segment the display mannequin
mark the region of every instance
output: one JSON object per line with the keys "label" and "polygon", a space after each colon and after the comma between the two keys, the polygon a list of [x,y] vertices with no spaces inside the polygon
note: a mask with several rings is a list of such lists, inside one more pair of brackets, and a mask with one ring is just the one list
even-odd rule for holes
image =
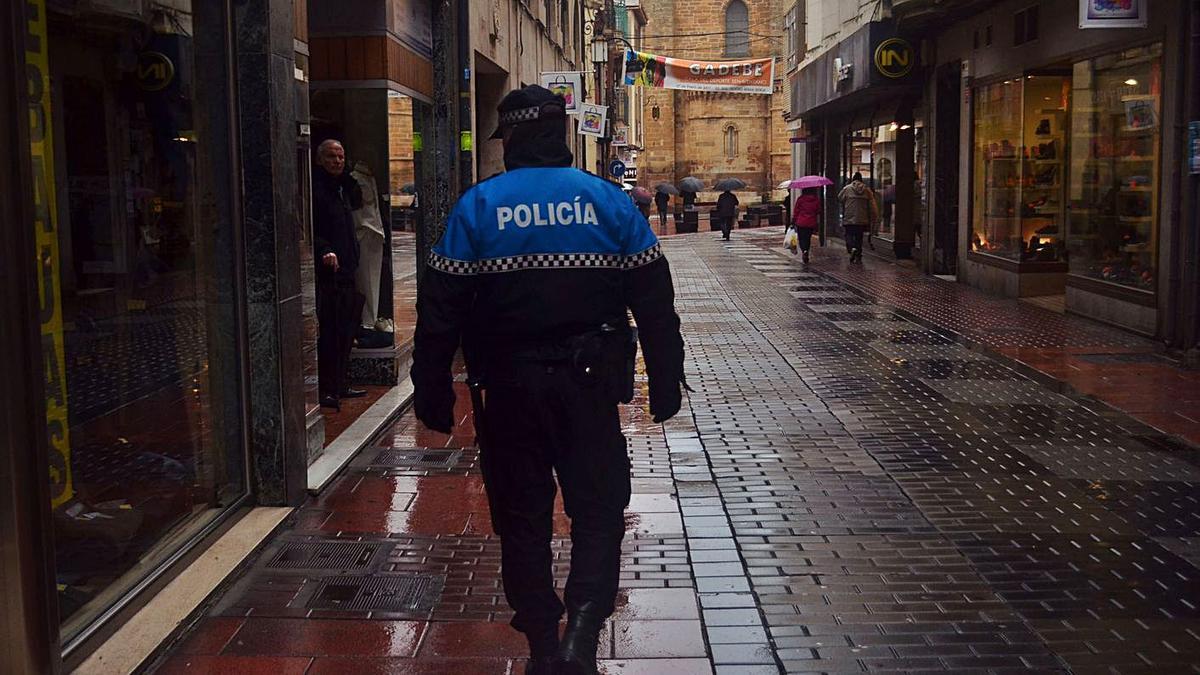
{"label": "display mannequin", "polygon": [[386,235],[378,204],[378,191],[375,178],[367,164],[361,160],[355,163],[351,176],[359,183],[363,196],[362,207],[353,212],[356,234],[360,252],[360,260],[355,279],[357,290],[366,298],[359,325],[365,330],[375,330],[379,312],[380,280]]}

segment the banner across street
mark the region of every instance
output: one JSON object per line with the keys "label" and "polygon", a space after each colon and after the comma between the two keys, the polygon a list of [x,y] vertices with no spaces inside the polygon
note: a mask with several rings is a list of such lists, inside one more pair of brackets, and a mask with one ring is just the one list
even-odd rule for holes
{"label": "banner across street", "polygon": [[702,61],[670,57],[626,49],[624,63],[624,83],[629,86],[643,86],[657,88],[770,95],[773,91],[774,61],[772,57],[731,61]]}

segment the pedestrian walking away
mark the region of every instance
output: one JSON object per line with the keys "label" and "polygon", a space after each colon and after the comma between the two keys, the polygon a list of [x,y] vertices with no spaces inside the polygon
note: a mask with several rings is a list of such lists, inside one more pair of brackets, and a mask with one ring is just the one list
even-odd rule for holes
{"label": "pedestrian walking away", "polygon": [[[658,424],[680,411],[683,380],[683,347],[669,266],[655,236],[629,198],[616,185],[571,167],[564,99],[537,85],[509,92],[498,106],[500,125],[493,137],[503,139],[505,172],[466,191],[450,214],[443,236],[433,249],[419,294],[412,372],[415,414],[428,428],[449,433],[455,404],[451,366],[460,342],[467,367],[483,472],[495,529],[500,537],[503,587],[514,616],[510,624],[527,638],[531,655],[525,673],[594,674],[600,629],[615,608],[624,520],[631,490],[630,464],[617,406],[632,399],[636,341],[625,315],[633,313],[649,379],[650,413]],[[571,567],[561,602],[554,589],[551,546],[555,493],[560,487],[571,526]],[[558,627],[566,603],[567,624],[560,640]]]}
{"label": "pedestrian walking away", "polygon": [[801,195],[796,199],[792,224],[797,233],[798,241],[798,248],[802,253],[802,259],[805,264],[809,263],[810,259],[811,239],[819,224],[819,217],[821,209],[820,188],[813,187],[803,189]]}
{"label": "pedestrian walking away", "polygon": [[664,191],[660,191],[656,192],[654,200],[658,211],[660,228],[660,234],[667,234],[667,218],[670,201],[670,195]]}
{"label": "pedestrian walking away", "polygon": [[353,212],[363,206],[362,193],[358,183],[346,170],[345,150],[340,142],[330,139],[321,143],[318,148],[317,165],[313,172],[312,201],[314,245],[317,284],[316,295],[318,326],[318,386],[321,406],[339,410],[341,399],[364,396],[367,392],[350,388],[346,375],[354,337],[357,332],[365,300],[356,288],[356,274],[359,262],[359,249]]}
{"label": "pedestrian walking away", "polygon": [[720,226],[722,234],[724,240],[729,240],[733,222],[736,218],[738,213],[739,199],[731,192],[725,191],[718,197],[717,204],[717,215],[720,220]]}
{"label": "pedestrian walking away", "polygon": [[872,226],[877,217],[878,209],[873,191],[864,183],[861,174],[857,171],[853,176],[850,184],[843,188],[838,197],[842,207],[842,216],[847,248],[849,249],[851,262],[861,262],[864,230]]}
{"label": "pedestrian walking away", "polygon": [[635,201],[635,206],[648,225],[651,215],[650,208],[650,204],[647,202]]}

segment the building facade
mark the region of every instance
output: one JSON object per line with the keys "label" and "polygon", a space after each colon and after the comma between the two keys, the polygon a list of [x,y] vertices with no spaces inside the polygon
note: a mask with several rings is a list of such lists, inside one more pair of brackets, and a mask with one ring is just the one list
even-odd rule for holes
{"label": "building facade", "polygon": [[[470,0],[469,29],[465,32],[469,39],[470,104],[475,132],[472,150],[473,174],[478,181],[503,171],[503,150],[498,140],[487,140],[498,124],[497,105],[508,91],[527,85],[540,83],[542,72],[583,72],[587,70],[584,29],[585,16],[583,0]],[[578,166],[585,166],[585,138],[576,133],[575,122],[572,118],[569,140]]]}
{"label": "building facade", "polygon": [[790,137],[783,113],[789,104],[783,87],[786,73],[784,20],[792,3],[781,0],[732,0],[725,2],[666,0],[640,0],[648,20],[643,38],[646,51],[667,56],[712,60],[729,60],[741,57],[775,57],[775,94],[753,95],[690,91],[658,90],[645,92],[643,107],[643,148],[639,158],[639,183],[648,186],[694,176],[710,185],[721,178],[736,177],[747,182],[747,192],[758,195],[769,194],[779,182],[791,176]]}
{"label": "building facade", "polygon": [[[791,118],[803,131],[793,154],[808,172],[821,172],[836,180],[829,196],[854,172],[861,172],[880,197],[883,216],[876,233],[896,257],[913,257],[930,273],[956,276],[957,281],[1009,297],[1058,296],[1066,311],[1110,323],[1189,351],[1195,345],[1196,301],[1187,280],[1195,277],[1195,181],[1185,158],[1187,121],[1196,119],[1194,41],[1186,29],[1197,19],[1194,3],[1132,3],[1125,17],[1112,18],[1109,5],[1071,1],[930,3],[916,0],[881,5],[846,1],[798,3],[798,13],[808,17],[803,54],[792,78]],[[837,207],[829,199],[826,231],[837,233]]]}
{"label": "building facade", "polygon": [[[0,582],[5,601],[0,612],[0,672],[22,675],[66,672],[89,662],[93,672],[130,672],[147,656],[123,645],[112,648],[125,665],[95,665],[109,638],[228,530],[258,508],[297,505],[308,496],[308,412],[305,382],[305,272],[311,268],[307,186],[315,126],[339,121],[326,111],[383,119],[382,136],[353,143],[381,172],[380,192],[388,195],[392,160],[387,139],[388,92],[402,86],[431,113],[420,119],[421,145],[407,155],[423,201],[419,239],[433,241],[459,189],[460,128],[457,108],[435,117],[428,100],[456,100],[461,83],[455,5],[412,2],[414,15],[388,15],[380,33],[347,26],[311,36],[312,15],[303,0],[139,0],[68,2],[29,0],[0,8],[0,127],[13,160],[0,166],[0,207],[9,237],[0,266],[0,416]],[[423,29],[434,58],[423,61],[400,54],[390,35]],[[309,83],[333,94],[309,113]],[[342,19],[373,8],[348,0]],[[420,10],[431,12],[428,24],[413,23]],[[352,95],[370,99],[365,105],[346,102]]]}

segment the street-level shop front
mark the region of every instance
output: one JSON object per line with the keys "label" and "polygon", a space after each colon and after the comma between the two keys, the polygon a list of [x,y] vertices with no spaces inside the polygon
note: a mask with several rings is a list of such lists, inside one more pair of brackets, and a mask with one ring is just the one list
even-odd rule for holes
{"label": "street-level shop front", "polygon": [[[1081,27],[1080,3],[1067,0],[1035,4],[1002,3],[954,26],[937,37],[939,68],[959,69],[965,92],[961,117],[971,140],[962,149],[959,167],[968,178],[959,200],[961,230],[960,281],[1011,297],[1064,295],[1065,309],[1149,335],[1156,334],[1164,290],[1164,257],[1179,216],[1163,206],[1178,200],[1171,174],[1178,172],[1177,109],[1182,54],[1179,3],[1153,3],[1148,17],[1141,2],[1145,27]],[[945,189],[956,189],[951,181],[939,181]]]}
{"label": "street-level shop front", "polygon": [[4,216],[11,226],[4,258],[2,399],[28,412],[5,426],[0,452],[0,489],[24,510],[0,509],[0,570],[7,603],[25,608],[15,620],[0,622],[0,672],[56,673],[74,668],[253,504],[294,504],[304,497],[301,409],[302,383],[299,361],[279,351],[282,335],[299,332],[299,301],[279,298],[298,286],[300,263],[296,248],[295,200],[294,145],[275,142],[294,133],[291,3],[267,2],[251,11],[227,0],[68,3],[31,0],[0,9],[0,43],[19,46],[0,60],[8,76],[0,85],[0,103],[24,112],[5,127],[14,166],[0,176]]}
{"label": "street-level shop front", "polygon": [[879,253],[900,258],[912,257],[924,219],[928,148],[918,49],[911,40],[898,36],[889,22],[870,22],[792,75],[791,115],[803,121],[804,143],[793,143],[793,159],[803,157],[802,173],[821,174],[835,181],[826,191],[824,235],[842,236],[837,195],[857,172],[875,193],[880,217],[874,230],[872,247]]}

